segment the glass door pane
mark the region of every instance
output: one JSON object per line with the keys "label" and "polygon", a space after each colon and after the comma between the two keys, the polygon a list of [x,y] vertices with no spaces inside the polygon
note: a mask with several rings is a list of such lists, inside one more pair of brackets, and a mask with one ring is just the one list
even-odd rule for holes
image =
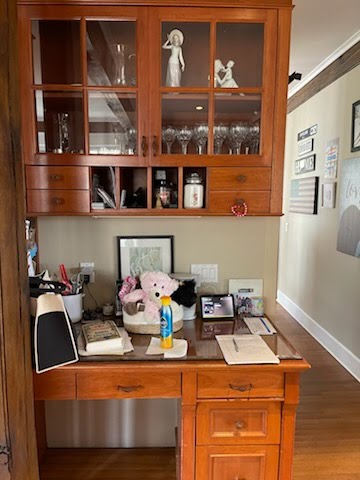
{"label": "glass door pane", "polygon": [[89,134],[90,154],[136,155],[137,143],[137,131],[136,127],[137,121],[136,94],[109,92],[98,92],[94,91],[89,93]]}
{"label": "glass door pane", "polygon": [[209,87],[210,27],[209,23],[193,22],[162,22],[162,86],[173,87]]}
{"label": "glass door pane", "polygon": [[86,29],[88,80],[88,85],[113,86],[136,86],[137,82],[136,65],[136,21],[92,21],[86,22]]}
{"label": "glass door pane", "polygon": [[233,155],[246,154],[259,154],[260,136],[261,98],[261,94],[253,94],[233,93],[222,94],[215,94],[215,112],[214,135],[214,154],[229,154]]}
{"label": "glass door pane", "polygon": [[200,94],[173,93],[175,94],[163,94],[162,99],[162,154],[207,154],[208,128],[208,94]]}
{"label": "glass door pane", "polygon": [[44,153],[48,152],[57,153],[84,153],[83,112],[83,98],[81,92],[69,91],[45,91],[37,90],[35,94],[36,127],[37,133],[37,149],[38,153]]}
{"label": "glass door pane", "polygon": [[251,87],[262,87],[263,59],[264,24],[248,23],[218,23],[216,31],[216,48],[215,73],[214,86],[224,88]]}
{"label": "glass door pane", "polygon": [[64,84],[80,85],[82,82],[81,70],[80,27],[80,21],[74,20],[31,20],[34,84]]}

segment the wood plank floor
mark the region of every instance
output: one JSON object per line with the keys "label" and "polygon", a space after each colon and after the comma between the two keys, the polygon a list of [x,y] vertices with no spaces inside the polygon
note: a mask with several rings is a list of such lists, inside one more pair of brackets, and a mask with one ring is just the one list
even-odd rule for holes
{"label": "wood plank floor", "polygon": [[283,309],[278,305],[275,316],[271,317],[274,324],[285,334],[296,349],[300,351],[313,368],[301,375],[301,396],[300,403],[297,413],[293,480],[360,480],[360,383],[356,380],[316,341]]}

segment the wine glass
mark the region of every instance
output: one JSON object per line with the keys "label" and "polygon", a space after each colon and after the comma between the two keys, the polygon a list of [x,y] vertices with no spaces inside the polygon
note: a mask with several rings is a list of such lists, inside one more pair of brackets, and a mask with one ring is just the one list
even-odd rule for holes
{"label": "wine glass", "polygon": [[221,154],[221,152],[222,146],[229,132],[229,127],[226,125],[221,123],[219,124],[214,126],[214,136],[215,154]]}
{"label": "wine glass", "polygon": [[249,148],[247,153],[258,154],[259,152],[260,130],[260,125],[258,124],[251,124],[253,125],[249,125],[247,139]]}
{"label": "wine glass", "polygon": [[131,155],[135,155],[136,146],[137,140],[137,133],[135,128],[133,127],[128,127],[126,131],[127,140],[128,146],[128,154]]}
{"label": "wine glass", "polygon": [[176,138],[176,130],[173,126],[169,125],[170,126],[163,127],[162,130],[162,139],[165,144],[166,144],[167,150],[167,154],[171,154],[171,148]]}
{"label": "wine glass", "polygon": [[191,128],[187,126],[183,126],[183,127],[178,128],[176,133],[176,137],[181,146],[182,154],[187,154],[187,147],[192,137],[192,130]]}
{"label": "wine glass", "polygon": [[229,137],[230,143],[232,146],[232,151],[235,155],[239,155],[241,152],[241,146],[247,135],[247,123],[245,122],[236,122],[238,123],[233,123],[230,125],[229,132]]}
{"label": "wine glass", "polygon": [[193,138],[192,138],[197,147],[197,153],[201,156],[204,152],[204,148],[208,140],[208,124],[196,123],[193,129]]}

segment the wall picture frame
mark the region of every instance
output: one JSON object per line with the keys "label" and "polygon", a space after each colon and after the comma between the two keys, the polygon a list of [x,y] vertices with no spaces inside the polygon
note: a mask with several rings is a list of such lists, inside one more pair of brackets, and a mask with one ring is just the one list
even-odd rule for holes
{"label": "wall picture frame", "polygon": [[174,246],[174,236],[117,236],[118,262],[118,269],[119,279],[124,279],[130,275],[134,277],[146,271],[161,271],[168,274],[174,272],[174,262],[173,258]]}
{"label": "wall picture frame", "polygon": [[351,151],[353,152],[360,151],[360,100],[358,100],[358,101],[352,104],[352,116],[351,137]]}
{"label": "wall picture frame", "polygon": [[321,201],[322,207],[327,208],[333,209],[335,208],[336,196],[336,182],[324,182],[322,185],[322,197]]}

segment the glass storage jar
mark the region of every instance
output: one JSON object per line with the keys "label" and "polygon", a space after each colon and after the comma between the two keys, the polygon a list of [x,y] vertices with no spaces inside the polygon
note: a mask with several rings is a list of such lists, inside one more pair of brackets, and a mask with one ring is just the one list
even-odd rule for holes
{"label": "glass storage jar", "polygon": [[185,179],[184,198],[184,209],[197,208],[202,208],[203,206],[204,191],[204,187],[202,183],[202,179],[198,173],[194,172],[188,175]]}

